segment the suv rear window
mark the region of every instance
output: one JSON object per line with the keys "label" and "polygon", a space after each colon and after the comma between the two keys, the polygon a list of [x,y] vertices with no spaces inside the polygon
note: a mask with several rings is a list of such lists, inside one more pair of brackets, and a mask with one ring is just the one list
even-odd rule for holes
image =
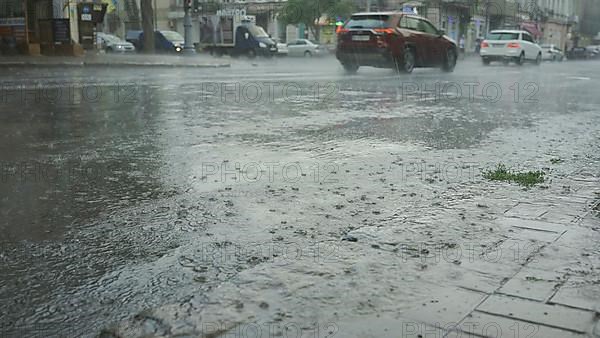
{"label": "suv rear window", "polygon": [[354,28],[365,28],[369,29],[378,28],[387,28],[389,25],[388,20],[389,22],[389,15],[362,15],[358,16],[353,16],[346,25],[345,28],[351,29]]}
{"label": "suv rear window", "polygon": [[488,40],[518,40],[519,38],[519,33],[489,33],[487,37]]}

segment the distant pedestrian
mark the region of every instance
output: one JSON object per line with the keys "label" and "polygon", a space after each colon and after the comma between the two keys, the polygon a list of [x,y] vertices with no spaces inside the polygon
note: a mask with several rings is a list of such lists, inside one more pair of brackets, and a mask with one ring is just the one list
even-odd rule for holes
{"label": "distant pedestrian", "polygon": [[480,54],[481,44],[482,43],[484,39],[482,37],[478,37],[476,40],[475,49],[475,54],[479,55]]}
{"label": "distant pedestrian", "polygon": [[459,40],[459,47],[461,58],[463,58],[464,60],[465,54],[465,39],[464,35],[462,35]]}

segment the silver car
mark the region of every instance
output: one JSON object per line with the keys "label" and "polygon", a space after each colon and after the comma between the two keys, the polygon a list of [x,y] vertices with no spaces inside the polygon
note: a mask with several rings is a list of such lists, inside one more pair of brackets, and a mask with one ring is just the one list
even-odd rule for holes
{"label": "silver car", "polygon": [[100,48],[104,50],[108,53],[116,53],[135,52],[135,48],[133,44],[129,42],[125,41],[114,35],[103,33],[97,33],[97,43]]}
{"label": "silver car", "polygon": [[287,45],[279,40],[279,39],[274,38],[273,40],[276,44],[277,48],[277,55],[280,56],[287,56],[289,51]]}
{"label": "silver car", "polygon": [[308,57],[324,55],[328,52],[317,43],[307,39],[298,39],[287,44],[288,52],[288,56],[299,56]]}
{"label": "silver car", "polygon": [[543,60],[558,61],[563,61],[564,59],[564,53],[554,45],[551,44],[541,45],[542,51],[542,56]]}

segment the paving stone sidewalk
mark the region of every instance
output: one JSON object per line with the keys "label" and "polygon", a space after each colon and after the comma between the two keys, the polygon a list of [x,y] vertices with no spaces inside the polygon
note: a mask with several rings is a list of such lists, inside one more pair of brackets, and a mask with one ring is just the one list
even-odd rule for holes
{"label": "paving stone sidewalk", "polygon": [[46,56],[32,57],[28,56],[0,57],[0,68],[31,67],[169,67],[178,68],[182,67],[189,68],[217,68],[230,67],[230,63],[225,59],[219,59],[204,55],[185,56],[169,55],[144,55],[140,54],[124,55],[113,55],[100,54],[96,55],[87,55],[83,57],[44,57]]}
{"label": "paving stone sidewalk", "polygon": [[[467,282],[448,295],[448,289],[440,289],[440,294],[432,294],[435,304],[425,304],[402,315],[409,320],[414,320],[411,327],[403,327],[403,334],[407,337],[427,337],[428,333],[436,337],[590,337],[600,337],[600,286],[598,282],[600,263],[600,191],[596,181],[588,181],[586,186],[569,198],[553,197],[540,201],[518,203],[506,210],[503,217],[497,221],[515,235],[494,248],[488,248],[489,252],[504,249],[511,259],[498,259],[497,264],[480,265],[474,268],[485,274],[494,274],[503,278],[498,286],[494,288]],[[506,245],[512,240],[519,242],[528,241],[529,247]],[[519,264],[511,268],[509,263],[514,257],[518,257]]]}

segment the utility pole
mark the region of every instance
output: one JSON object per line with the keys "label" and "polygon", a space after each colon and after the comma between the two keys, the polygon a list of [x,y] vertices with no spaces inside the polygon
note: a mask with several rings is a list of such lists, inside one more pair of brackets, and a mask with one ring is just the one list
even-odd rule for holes
{"label": "utility pole", "polygon": [[489,30],[490,20],[489,10],[490,4],[490,0],[487,0],[486,3],[486,16],[485,20],[486,32],[485,36],[487,36],[489,34],[490,28]]}
{"label": "utility pole", "polygon": [[192,0],[186,0],[184,3],[184,54],[192,55],[196,53],[195,49],[192,43],[192,23],[191,16],[192,4]]}

